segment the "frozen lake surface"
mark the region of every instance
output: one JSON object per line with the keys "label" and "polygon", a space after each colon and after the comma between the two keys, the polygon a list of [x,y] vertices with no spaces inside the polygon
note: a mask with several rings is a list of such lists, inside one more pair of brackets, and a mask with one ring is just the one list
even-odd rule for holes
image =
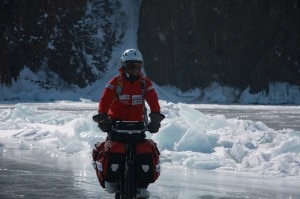
{"label": "frozen lake surface", "polygon": [[[170,119],[163,126],[161,132],[153,137],[160,146],[165,146],[168,150],[160,149],[162,153],[162,172],[160,177],[155,183],[150,185],[151,198],[164,199],[264,199],[268,198],[281,199],[300,199],[300,193],[299,187],[300,181],[299,172],[300,168],[299,149],[299,142],[300,132],[296,130],[280,130],[284,129],[299,129],[299,107],[269,106],[237,106],[215,105],[191,105],[187,106],[163,104],[163,111]],[[105,192],[99,185],[92,166],[90,154],[93,143],[104,139],[105,135],[96,128],[94,123],[90,122],[90,118],[95,112],[97,103],[40,103],[0,105],[0,167],[0,199],[21,198],[100,198],[114,198]],[[189,118],[197,118],[202,122],[210,121],[204,126],[197,126],[209,134],[213,132],[220,143],[225,139],[230,139],[233,144],[228,146],[227,142],[224,150],[233,153],[232,157],[217,153],[220,148],[219,144],[214,146],[214,151],[209,151],[210,147],[199,149],[205,151],[201,153],[193,142],[185,138],[187,134],[195,138],[199,137],[204,140],[212,138],[192,131],[198,120]],[[234,150],[236,139],[234,137],[235,131],[245,131],[242,135],[238,135],[238,139],[249,136],[253,132],[252,144],[259,138],[258,134],[268,134],[267,139],[271,136],[273,141],[266,144],[260,142],[256,148],[249,148],[249,143],[243,144],[237,149],[243,149],[246,153],[240,153]],[[182,135],[179,141],[174,141],[171,137],[165,138],[161,136],[169,132],[174,127],[181,129],[175,135]],[[262,155],[269,155],[262,150],[270,151],[270,159],[260,159]],[[184,151],[189,146],[193,146],[194,151]],[[235,125],[236,123],[246,126],[245,130]],[[192,109],[199,110],[201,114],[197,115]],[[281,136],[272,138],[273,133]],[[227,138],[228,130],[232,136]],[[175,148],[169,147],[174,142]],[[215,144],[215,140],[208,143]],[[188,118],[186,122],[182,118]],[[171,127],[167,125],[171,123]]]}
{"label": "frozen lake surface", "polygon": [[260,121],[264,123],[268,126],[277,130],[280,130],[286,128],[291,128],[296,130],[300,130],[300,106],[273,106],[255,105],[257,106],[249,105],[210,105],[204,104],[206,105],[195,105],[198,110],[206,114],[216,115],[217,114],[221,114],[226,116],[226,118],[237,118],[241,119],[246,120]]}
{"label": "frozen lake surface", "polygon": [[[108,194],[100,188],[93,169],[90,163],[90,159],[81,157],[53,157],[49,154],[45,154],[37,151],[11,150],[0,153],[0,157],[1,161],[0,166],[0,185],[0,199],[19,198],[95,198],[104,199],[113,198],[112,195]],[[280,199],[296,199],[300,198],[299,187],[300,180],[296,178],[286,178],[264,177],[242,173],[195,170],[170,166],[163,166],[161,178],[154,184],[150,185],[151,198],[170,199],[200,198],[203,199],[261,199],[265,198]]]}

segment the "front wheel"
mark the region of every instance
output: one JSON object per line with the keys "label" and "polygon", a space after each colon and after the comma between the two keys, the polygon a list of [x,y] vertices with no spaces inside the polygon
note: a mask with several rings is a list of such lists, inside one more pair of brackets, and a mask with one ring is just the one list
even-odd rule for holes
{"label": "front wheel", "polygon": [[121,195],[119,191],[118,190],[115,194],[115,199],[121,199]]}
{"label": "front wheel", "polygon": [[136,198],[137,190],[137,182],[135,168],[133,163],[131,162],[126,162],[125,167],[124,184],[124,188],[125,196],[127,196],[123,199],[134,199]]}

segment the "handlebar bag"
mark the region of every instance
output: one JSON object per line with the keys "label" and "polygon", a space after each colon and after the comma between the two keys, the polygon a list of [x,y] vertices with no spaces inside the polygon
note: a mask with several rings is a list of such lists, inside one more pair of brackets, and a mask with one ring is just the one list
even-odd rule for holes
{"label": "handlebar bag", "polygon": [[146,129],[144,122],[134,121],[115,121],[113,124],[113,130],[120,131],[135,131],[133,130],[140,131],[145,131]]}
{"label": "handlebar bag", "polygon": [[135,143],[143,141],[146,136],[145,134],[146,128],[144,122],[134,121],[115,121],[112,126],[112,133],[110,134],[113,140],[114,140],[125,143]]}

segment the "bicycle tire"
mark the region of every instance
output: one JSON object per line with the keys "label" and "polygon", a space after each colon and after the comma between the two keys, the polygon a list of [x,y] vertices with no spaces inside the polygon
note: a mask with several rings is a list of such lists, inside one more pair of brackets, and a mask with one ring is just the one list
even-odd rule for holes
{"label": "bicycle tire", "polygon": [[119,191],[118,190],[115,194],[115,199],[121,199],[121,195]]}
{"label": "bicycle tire", "polygon": [[132,162],[128,162],[127,166],[125,166],[125,190],[127,197],[126,199],[132,199],[136,198],[136,190],[135,177],[134,164],[133,166]]}
{"label": "bicycle tire", "polygon": [[115,195],[115,199],[136,199],[137,191],[137,174],[135,164],[135,151],[132,145],[128,145],[130,146],[127,146],[125,162],[123,173],[121,178],[119,182],[118,191]]}

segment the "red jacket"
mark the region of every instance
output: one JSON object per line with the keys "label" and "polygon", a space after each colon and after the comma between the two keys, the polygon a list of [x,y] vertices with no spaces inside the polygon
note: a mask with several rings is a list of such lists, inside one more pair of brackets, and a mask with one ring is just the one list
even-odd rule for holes
{"label": "red jacket", "polygon": [[[121,120],[126,121],[144,121],[144,115],[143,92],[141,84],[141,79],[144,78],[146,86],[145,90],[145,94],[144,98],[148,104],[152,112],[160,112],[160,107],[157,94],[153,87],[152,82],[147,78],[141,75],[138,80],[133,83],[125,79],[124,71],[121,67],[120,71],[120,75],[114,77],[108,84],[103,92],[102,97],[100,98],[98,110],[99,113],[106,113],[113,119]],[[122,86],[122,90],[119,97],[117,97],[117,85],[119,81],[119,77],[121,77]]]}

